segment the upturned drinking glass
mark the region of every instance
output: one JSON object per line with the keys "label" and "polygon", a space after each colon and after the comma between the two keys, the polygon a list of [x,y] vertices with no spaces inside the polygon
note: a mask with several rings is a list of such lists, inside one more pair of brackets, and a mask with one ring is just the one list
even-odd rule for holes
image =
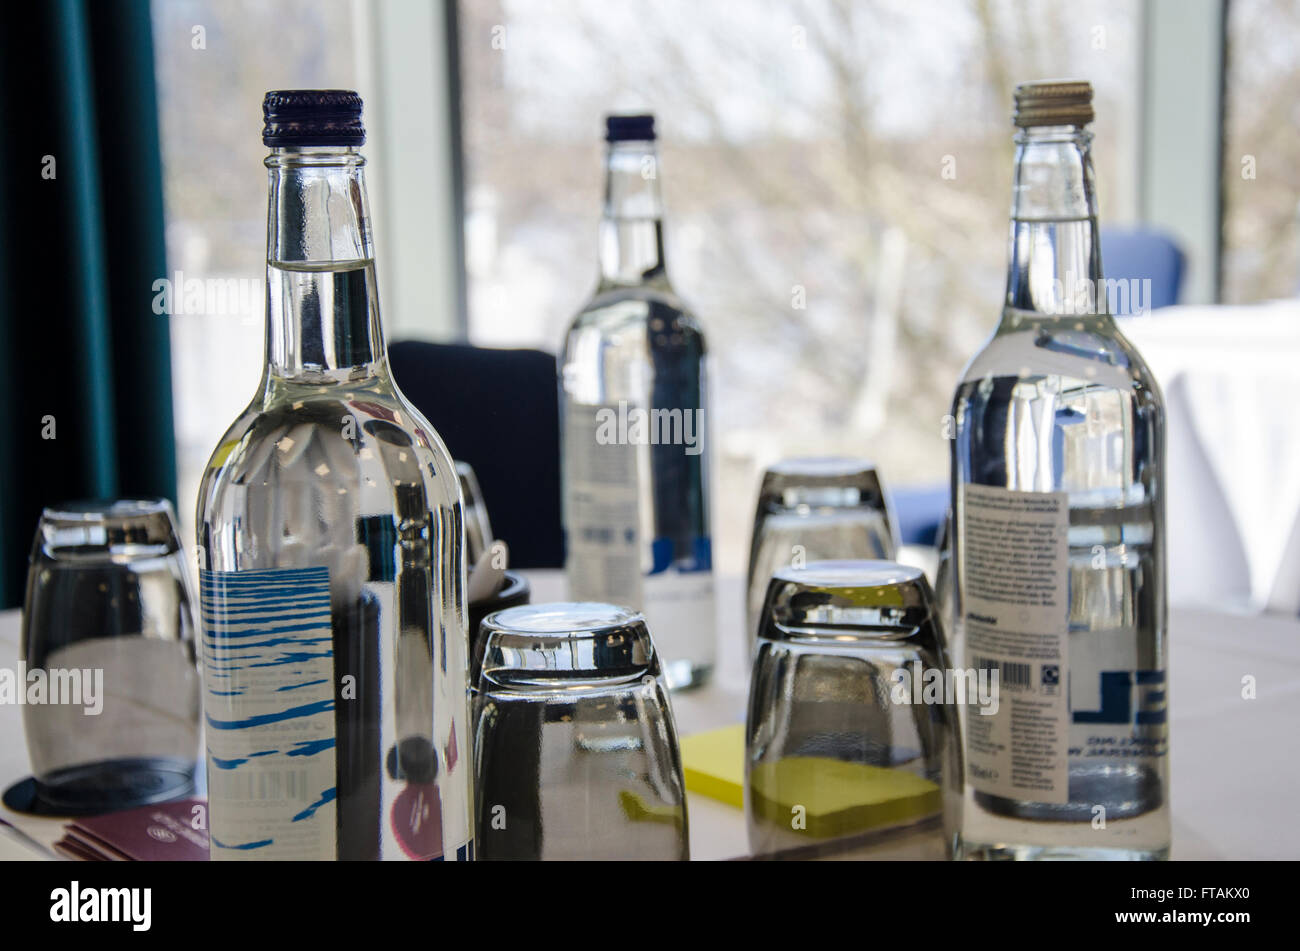
{"label": "upturned drinking glass", "polygon": [[781,567],[802,565],[813,561],[843,559],[893,560],[897,547],[893,516],[876,468],[868,461],[853,458],[809,457],[785,459],[764,471],[758,498],[751,543],[746,604],[747,655],[751,660],[763,601],[772,575]]}
{"label": "upturned drinking glass", "polygon": [[952,515],[951,508],[946,509],[936,536],[935,547],[937,556],[934,579],[934,589],[938,612],[946,634],[951,655],[958,660],[964,656],[963,648],[958,639],[959,628],[954,622],[953,614],[954,606],[952,567]]}
{"label": "upturned drinking glass", "polygon": [[188,577],[170,503],[164,500],[123,500],[69,504],[44,510],[31,553],[21,637],[23,720],[38,798],[49,810],[70,814],[109,811],[181,797],[193,791],[199,746],[200,684]]}
{"label": "upturned drinking glass", "polygon": [[488,513],[475,472],[470,464],[462,461],[455,461],[456,468],[460,484],[466,539],[466,545],[464,559],[468,568],[472,568],[493,541],[493,536]]}
{"label": "upturned drinking glass", "polygon": [[746,728],[745,807],[751,853],[760,857],[805,857],[833,853],[873,858],[951,858],[959,824],[962,775],[956,706],[951,691],[925,689],[949,670],[949,661],[930,586],[919,569],[881,561],[833,561],[777,570],[767,590],[753,671]]}
{"label": "upturned drinking glass", "polygon": [[484,619],[485,658],[475,693],[478,857],[485,859],[638,859],[683,860],[689,858],[686,797],[675,726],[658,655],[642,615],[620,606],[587,602],[519,606],[498,612]]}

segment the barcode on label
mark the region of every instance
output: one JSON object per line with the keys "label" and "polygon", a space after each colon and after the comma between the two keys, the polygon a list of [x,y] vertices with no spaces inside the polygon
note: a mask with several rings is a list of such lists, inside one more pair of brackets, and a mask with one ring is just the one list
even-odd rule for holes
{"label": "barcode on label", "polygon": [[1027,663],[1019,663],[988,658],[976,658],[976,667],[980,669],[999,670],[999,686],[1012,689],[1029,689],[1032,685],[1032,665]]}
{"label": "barcode on label", "polygon": [[213,772],[209,779],[209,796],[233,801],[310,801],[320,794],[320,790],[311,788],[306,770],[287,770],[250,773],[224,772]]}

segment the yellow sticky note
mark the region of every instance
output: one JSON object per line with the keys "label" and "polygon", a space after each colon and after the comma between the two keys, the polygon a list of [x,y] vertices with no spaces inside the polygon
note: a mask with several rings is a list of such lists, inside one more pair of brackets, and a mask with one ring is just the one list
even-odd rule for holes
{"label": "yellow sticky note", "polygon": [[[815,838],[828,838],[904,824],[938,813],[941,808],[941,787],[907,770],[864,765],[820,757],[795,756],[755,766],[753,781],[755,813],[772,821],[789,822],[793,805],[804,807],[808,833]],[[691,791],[743,809],[745,739],[743,725],[738,724],[682,738],[681,751],[686,788]]]}
{"label": "yellow sticky note", "polygon": [[680,742],[684,778],[687,789],[739,808],[743,808],[744,766],[745,742],[743,724],[731,726],[685,737]]}
{"label": "yellow sticky note", "polygon": [[628,790],[621,790],[618,795],[620,806],[625,815],[630,821],[651,822],[673,825],[680,825],[682,812],[680,807],[665,804],[649,805],[637,794]]}
{"label": "yellow sticky note", "polygon": [[752,781],[755,813],[773,822],[788,824],[794,807],[803,806],[807,833],[814,838],[829,838],[909,823],[938,813],[941,808],[941,790],[937,784],[906,770],[846,762],[822,757],[793,756],[755,766]]}

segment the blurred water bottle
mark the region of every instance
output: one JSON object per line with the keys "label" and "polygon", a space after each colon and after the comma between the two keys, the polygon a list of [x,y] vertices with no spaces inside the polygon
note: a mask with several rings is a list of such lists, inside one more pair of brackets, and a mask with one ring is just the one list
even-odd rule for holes
{"label": "blurred water bottle", "polygon": [[570,325],[559,362],[563,444],[564,521],[570,598],[627,605],[643,612],[656,637],[668,683],[673,687],[697,686],[710,678],[716,653],[708,478],[706,348],[702,329],[669,284],[663,256],[663,218],[653,116],[609,116],[606,125],[605,207],[600,229],[600,270],[596,293]]}

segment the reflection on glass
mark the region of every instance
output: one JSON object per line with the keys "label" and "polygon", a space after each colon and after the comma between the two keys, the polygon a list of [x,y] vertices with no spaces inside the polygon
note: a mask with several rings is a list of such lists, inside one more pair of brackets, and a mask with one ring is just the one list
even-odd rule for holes
{"label": "reflection on glass", "polygon": [[193,791],[199,741],[199,685],[189,584],[170,503],[161,499],[72,504],[44,510],[31,552],[20,652],[27,672],[23,720],[38,796],[50,809],[68,814],[108,811],[181,797]]}
{"label": "reflection on glass", "polygon": [[861,459],[809,457],[783,460],[765,471],[760,488],[751,543],[746,606],[747,655],[752,657],[757,627],[769,581],[778,569],[788,566],[799,567],[813,561],[844,559],[893,560],[897,545],[890,508],[875,466]]}
{"label": "reflection on glass", "polygon": [[815,562],[804,569],[781,569],[771,581],[765,602],[751,686],[746,733],[746,815],[751,852],[760,857],[843,853],[872,858],[950,858],[959,822],[962,777],[956,706],[944,692],[927,693],[924,686],[950,665],[929,584],[918,569],[880,561]]}
{"label": "reflection on glass", "polygon": [[637,859],[684,860],[689,857],[685,792],[675,728],[659,659],[641,614],[600,602],[519,606],[498,612],[484,620],[485,658],[475,693],[478,855],[484,859]]}
{"label": "reflection on glass", "polygon": [[461,490],[466,538],[465,560],[467,567],[472,568],[491,543],[493,539],[488,513],[475,472],[470,464],[462,461],[455,462]]}

